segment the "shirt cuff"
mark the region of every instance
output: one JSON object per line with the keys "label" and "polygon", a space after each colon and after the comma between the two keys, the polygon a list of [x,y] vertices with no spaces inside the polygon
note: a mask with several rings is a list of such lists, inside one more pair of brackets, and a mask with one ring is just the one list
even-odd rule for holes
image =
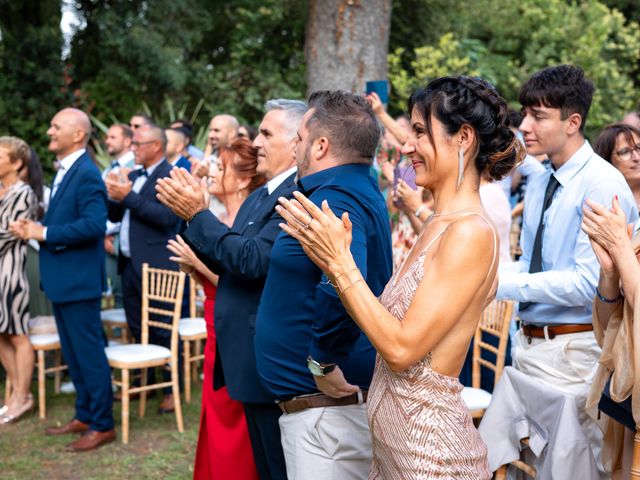
{"label": "shirt cuff", "polygon": [[48,227],[44,226],[46,227],[43,227],[43,241],[45,241],[46,243],[47,237],[47,233]]}
{"label": "shirt cuff", "polygon": [[310,349],[309,354],[311,358],[319,363],[324,364],[336,364],[346,359],[345,355],[337,355],[323,350],[313,343],[312,342]]}
{"label": "shirt cuff", "polygon": [[496,296],[496,300],[508,300],[523,301],[520,297],[520,291],[518,279],[520,273],[508,271],[500,271],[499,280]]}

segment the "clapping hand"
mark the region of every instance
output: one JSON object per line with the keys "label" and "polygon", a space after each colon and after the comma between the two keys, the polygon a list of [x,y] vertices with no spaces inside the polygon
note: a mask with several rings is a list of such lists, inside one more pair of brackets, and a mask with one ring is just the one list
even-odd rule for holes
{"label": "clapping hand", "polygon": [[157,196],[158,200],[169,208],[177,215],[181,218],[188,221],[192,219],[195,214],[208,208],[209,204],[209,195],[206,183],[206,178],[203,177],[199,182],[183,168],[173,168],[170,173],[170,177],[159,179],[156,185]]}
{"label": "clapping hand", "polygon": [[394,204],[407,213],[411,213],[417,211],[423,204],[422,198],[423,194],[423,188],[419,187],[415,190],[408,185],[401,179],[397,184],[393,192]]}
{"label": "clapping hand", "polygon": [[299,192],[294,192],[295,200],[279,199],[280,205],[275,208],[283,217],[287,223],[281,223],[280,227],[287,233],[299,241],[305,252],[314,263],[330,276],[340,274],[354,262],[349,251],[352,238],[352,225],[346,212],[339,219],[330,209],[327,201],[323,200],[321,209]]}
{"label": "clapping hand", "polygon": [[612,207],[608,209],[598,203],[587,199],[583,208],[583,215],[582,230],[588,235],[597,258],[604,272],[612,272],[615,268],[614,258],[619,249],[630,248],[630,241],[633,225],[627,225],[626,216],[620,205],[616,195],[612,202]]}
{"label": "clapping hand", "polygon": [[171,260],[178,263],[181,271],[183,271],[188,274],[191,273],[201,265],[201,261],[197,257],[193,251],[186,243],[180,235],[176,235],[176,240],[170,239],[168,242],[167,248],[175,255],[168,258]]}
{"label": "clapping hand", "polygon": [[126,177],[120,176],[114,172],[110,172],[105,180],[108,197],[114,201],[120,202],[132,191],[133,183]]}

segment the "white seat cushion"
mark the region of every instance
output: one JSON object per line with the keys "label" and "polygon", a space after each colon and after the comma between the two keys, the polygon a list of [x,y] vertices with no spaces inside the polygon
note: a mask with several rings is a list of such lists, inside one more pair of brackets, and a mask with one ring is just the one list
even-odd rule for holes
{"label": "white seat cushion", "polygon": [[114,339],[109,339],[108,342],[108,346],[115,346],[122,345],[122,342],[118,340]]}
{"label": "white seat cushion", "polygon": [[179,325],[178,331],[180,336],[188,336],[206,334],[207,331],[205,319],[201,317],[195,318],[184,318],[180,320]]}
{"label": "white seat cushion", "polygon": [[464,387],[461,393],[462,398],[466,405],[470,411],[485,409],[489,406],[492,396],[489,392],[481,389],[468,387]]}
{"label": "white seat cushion", "polygon": [[29,336],[30,341],[33,346],[41,346],[39,347],[45,346],[52,345],[60,342],[59,336],[56,332],[56,334],[38,334]]}
{"label": "white seat cushion", "polygon": [[117,309],[110,309],[101,311],[100,314],[101,319],[104,323],[106,321],[116,323],[126,324],[126,316],[123,308],[119,308]]}
{"label": "white seat cushion", "polygon": [[167,348],[161,346],[150,344],[145,345],[139,344],[126,344],[106,347],[105,352],[108,360],[113,361],[130,363],[134,363],[167,359],[171,359],[171,351]]}

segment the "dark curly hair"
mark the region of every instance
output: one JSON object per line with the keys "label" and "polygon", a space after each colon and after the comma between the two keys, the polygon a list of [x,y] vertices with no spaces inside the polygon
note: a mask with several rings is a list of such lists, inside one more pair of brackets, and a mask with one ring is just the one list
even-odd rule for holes
{"label": "dark curly hair", "polygon": [[538,106],[560,109],[561,119],[565,120],[570,114],[577,113],[581,116],[580,132],[583,132],[592,100],[594,89],[592,82],[585,78],[583,69],[577,66],[569,65],[557,65],[538,71],[524,83],[519,92],[519,101],[523,107]]}
{"label": "dark curly hair", "polygon": [[463,76],[457,77],[442,77],[431,82],[424,88],[418,90],[411,95],[408,104],[409,114],[417,107],[424,120],[428,137],[433,145],[433,135],[431,123],[431,115],[435,116],[444,126],[449,136],[457,133],[463,125],[467,124],[475,130],[477,139],[475,162],[478,173],[491,179],[499,180],[509,173],[525,156],[524,148],[512,130],[506,102],[489,83],[479,78]]}

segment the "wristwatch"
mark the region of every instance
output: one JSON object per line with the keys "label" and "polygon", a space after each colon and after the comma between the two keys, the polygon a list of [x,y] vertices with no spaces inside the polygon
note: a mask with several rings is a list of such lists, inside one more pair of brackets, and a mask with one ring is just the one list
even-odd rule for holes
{"label": "wristwatch", "polygon": [[326,375],[331,372],[336,368],[336,364],[331,364],[323,365],[316,361],[310,356],[308,356],[307,361],[307,365],[310,372],[315,376],[319,376],[321,377]]}

